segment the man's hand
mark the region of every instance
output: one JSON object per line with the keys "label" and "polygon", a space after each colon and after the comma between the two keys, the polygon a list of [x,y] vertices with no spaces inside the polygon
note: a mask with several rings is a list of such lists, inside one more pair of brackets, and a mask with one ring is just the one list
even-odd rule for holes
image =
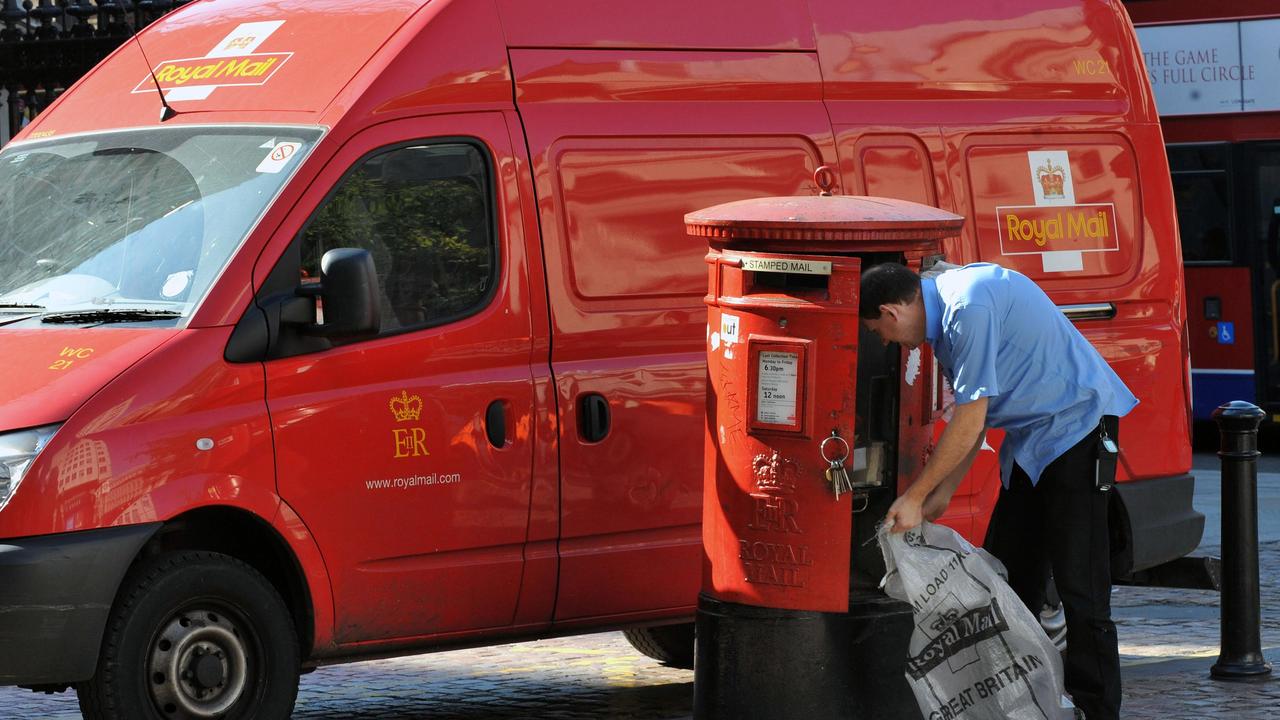
{"label": "man's hand", "polygon": [[909,490],[897,499],[890,508],[885,517],[885,522],[889,524],[890,532],[903,532],[913,529],[926,520],[932,522],[944,514],[950,503],[955,488],[949,484],[945,484],[931,491],[922,503],[919,499],[918,494]]}
{"label": "man's hand", "polygon": [[920,525],[924,518],[924,512],[923,505],[915,493],[909,491],[896,499],[885,516],[885,522],[889,524],[890,531],[894,533],[903,533]]}

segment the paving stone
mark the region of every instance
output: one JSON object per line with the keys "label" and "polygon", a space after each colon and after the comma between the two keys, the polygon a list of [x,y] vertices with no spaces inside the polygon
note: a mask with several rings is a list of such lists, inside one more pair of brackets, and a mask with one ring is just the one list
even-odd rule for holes
{"label": "paving stone", "polygon": [[[668,668],[636,653],[619,633],[599,634],[326,667],[303,677],[294,717],[309,720],[534,720],[686,720],[691,717],[693,672]],[[1209,668],[1219,655],[1218,593],[1181,590],[1117,587],[1113,594],[1124,676],[1123,717],[1127,720],[1197,719],[1229,714],[1230,720],[1272,720],[1280,717],[1280,673],[1263,683],[1227,683],[1209,679]],[[1280,665],[1280,583],[1280,541],[1260,545],[1263,654]],[[74,693],[47,695],[0,687],[0,718],[71,720],[80,716]]]}

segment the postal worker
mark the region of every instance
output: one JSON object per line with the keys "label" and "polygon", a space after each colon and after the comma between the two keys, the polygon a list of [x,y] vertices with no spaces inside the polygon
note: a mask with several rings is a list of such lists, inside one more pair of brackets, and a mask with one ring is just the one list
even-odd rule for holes
{"label": "postal worker", "polygon": [[1037,285],[1023,275],[993,264],[973,264],[924,278],[899,263],[883,263],[866,270],[861,281],[861,319],[880,339],[914,349],[927,341],[955,396],[953,415],[921,473],[885,515],[896,533],[941,516],[984,442],[987,427],[1006,432],[999,452],[1002,486],[984,546],[1007,566],[1011,586],[1034,614],[1043,607],[1050,571],[1061,599],[1067,622],[1066,689],[1089,720],[1118,720],[1121,695],[1117,639],[1110,611],[1111,586],[1108,511],[1114,480],[1118,419],[1136,406],[1137,400],[1107,363]]}

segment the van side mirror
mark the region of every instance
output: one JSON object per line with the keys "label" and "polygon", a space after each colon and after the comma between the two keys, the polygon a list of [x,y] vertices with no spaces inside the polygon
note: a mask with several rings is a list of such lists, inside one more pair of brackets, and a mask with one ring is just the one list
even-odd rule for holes
{"label": "van side mirror", "polygon": [[339,248],[327,251],[321,261],[319,284],[304,285],[297,293],[303,297],[320,297],[323,324],[315,323],[317,313],[308,312],[305,318],[293,308],[286,310],[288,321],[308,324],[301,332],[307,335],[336,339],[356,339],[375,335],[379,332],[381,312],[379,283],[372,255],[367,250],[354,248]]}

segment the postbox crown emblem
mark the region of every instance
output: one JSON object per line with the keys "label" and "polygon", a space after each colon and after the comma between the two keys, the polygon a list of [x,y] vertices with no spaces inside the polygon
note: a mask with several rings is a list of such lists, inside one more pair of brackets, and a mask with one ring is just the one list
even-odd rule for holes
{"label": "postbox crown emblem", "polygon": [[795,462],[782,457],[776,450],[769,454],[762,453],[755,456],[753,466],[757,488],[760,492],[771,495],[781,495],[790,494],[795,491],[799,468]]}
{"label": "postbox crown emblem", "polygon": [[1036,171],[1037,178],[1041,185],[1044,197],[1049,198],[1060,198],[1065,197],[1065,171],[1063,167],[1055,164],[1050,160],[1046,160],[1044,164],[1038,167]]}

